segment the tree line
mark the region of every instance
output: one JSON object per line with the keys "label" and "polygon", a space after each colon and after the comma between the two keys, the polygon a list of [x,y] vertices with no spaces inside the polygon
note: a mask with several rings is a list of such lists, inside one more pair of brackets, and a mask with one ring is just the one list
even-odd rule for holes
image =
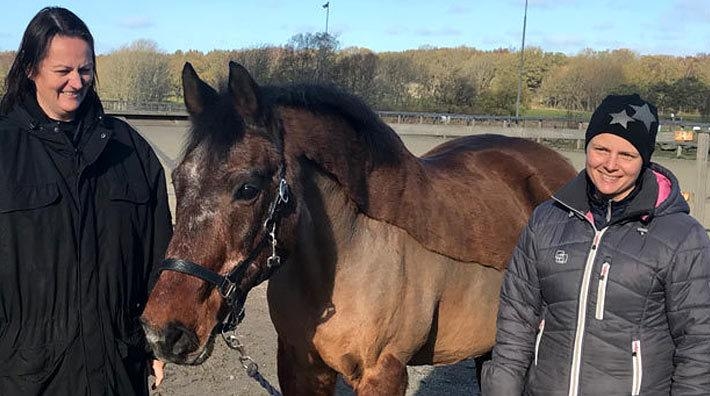
{"label": "tree line", "polygon": [[[340,48],[336,37],[323,33],[306,33],[293,36],[285,45],[231,50],[163,52],[154,41],[140,40],[97,58],[98,90],[102,99],[135,102],[158,101],[182,101],[180,77],[183,64],[190,61],[202,78],[215,86],[222,86],[227,77],[227,64],[231,59],[243,64],[260,84],[316,83],[333,84],[356,94],[377,110],[441,112],[475,114],[514,115],[518,85],[520,53],[509,49],[484,51],[468,47],[446,48],[424,47],[415,50],[376,53],[365,48]],[[609,93],[638,93],[656,104],[663,114],[696,115],[707,121],[710,117],[710,53],[682,57],[663,55],[639,55],[627,49],[604,51],[587,50],[572,56],[532,47],[524,51],[524,68],[522,76],[522,116],[533,109],[546,108],[573,111],[590,111]],[[0,52],[0,75],[5,76],[14,56],[14,52]]]}

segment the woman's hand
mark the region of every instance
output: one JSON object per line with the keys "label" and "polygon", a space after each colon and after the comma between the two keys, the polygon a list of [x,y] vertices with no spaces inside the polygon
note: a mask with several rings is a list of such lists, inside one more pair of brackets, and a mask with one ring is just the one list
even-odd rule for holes
{"label": "woman's hand", "polygon": [[166,363],[160,360],[152,360],[151,369],[151,375],[155,376],[155,381],[152,387],[153,390],[157,389],[163,381],[164,377],[164,368]]}

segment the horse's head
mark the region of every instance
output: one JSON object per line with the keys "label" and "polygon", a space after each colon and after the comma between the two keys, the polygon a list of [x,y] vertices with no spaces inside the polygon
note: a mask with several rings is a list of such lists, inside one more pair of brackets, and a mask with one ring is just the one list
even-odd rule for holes
{"label": "horse's head", "polygon": [[227,316],[234,319],[235,313],[249,289],[266,278],[277,265],[283,243],[282,235],[288,235],[290,226],[287,220],[294,210],[285,183],[286,174],[280,122],[270,107],[263,104],[260,88],[242,66],[230,62],[229,80],[225,92],[219,94],[199,78],[189,62],[182,73],[185,103],[191,119],[192,129],[183,160],[172,175],[177,200],[175,229],[161,271],[145,308],[142,319],[149,342],[159,358],[178,363],[199,364],[209,356],[215,336]]}

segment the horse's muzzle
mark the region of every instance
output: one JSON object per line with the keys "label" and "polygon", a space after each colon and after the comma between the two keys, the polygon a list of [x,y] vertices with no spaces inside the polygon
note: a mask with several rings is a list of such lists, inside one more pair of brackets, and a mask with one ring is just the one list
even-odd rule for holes
{"label": "horse's muzzle", "polygon": [[168,323],[164,328],[160,329],[154,327],[141,320],[146,336],[148,342],[156,357],[162,360],[178,364],[196,365],[204,362],[211,352],[209,346],[212,342],[208,342],[208,346],[200,350],[200,344],[197,336],[194,331],[190,330],[181,324],[176,322]]}

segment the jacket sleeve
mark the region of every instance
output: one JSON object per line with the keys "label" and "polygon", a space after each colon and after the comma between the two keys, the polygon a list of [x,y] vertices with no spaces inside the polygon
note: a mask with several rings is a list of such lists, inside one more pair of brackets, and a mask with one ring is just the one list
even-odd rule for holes
{"label": "jacket sleeve", "polygon": [[165,257],[165,253],[172,235],[172,218],[169,206],[165,173],[163,168],[155,154],[151,150],[149,158],[149,165],[154,176],[153,207],[153,229],[151,245],[151,260],[149,271],[149,284],[148,293],[152,289],[157,279],[158,274],[156,270],[158,266]]}
{"label": "jacket sleeve", "polygon": [[502,284],[497,322],[496,344],[492,353],[492,360],[484,364],[482,375],[482,394],[486,396],[504,396],[519,395],[523,393],[525,377],[533,358],[535,340],[541,308],[541,297],[536,265],[535,237],[531,227],[532,220],[521,234],[510,261]]}
{"label": "jacket sleeve", "polygon": [[675,343],[674,364],[675,369],[673,374],[671,386],[671,395],[710,395],[710,242],[703,227],[696,223],[676,253],[666,280],[666,307],[671,335]]}

